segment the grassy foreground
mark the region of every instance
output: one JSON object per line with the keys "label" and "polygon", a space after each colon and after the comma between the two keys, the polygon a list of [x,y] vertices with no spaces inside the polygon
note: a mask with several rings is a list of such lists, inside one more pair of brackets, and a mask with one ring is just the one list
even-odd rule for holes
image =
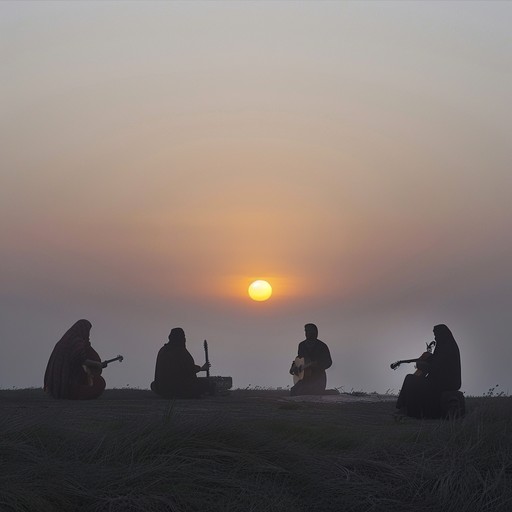
{"label": "grassy foreground", "polygon": [[180,400],[172,402],[155,398],[150,391],[109,389],[101,399],[90,402],[53,401],[38,390],[0,390],[0,512],[47,512],[88,511],[95,512],[166,511],[175,512],[198,511],[417,511],[512,511],[512,397],[467,398],[467,417],[452,421],[408,421],[396,424],[392,418],[393,403],[318,404],[289,402],[281,399],[282,392],[234,391],[230,396],[192,401]]}

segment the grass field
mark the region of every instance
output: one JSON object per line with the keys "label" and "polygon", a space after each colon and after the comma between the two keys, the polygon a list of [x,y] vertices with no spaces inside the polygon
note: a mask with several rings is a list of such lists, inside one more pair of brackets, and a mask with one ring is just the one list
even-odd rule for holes
{"label": "grass field", "polygon": [[454,421],[413,420],[397,423],[391,418],[394,403],[301,403],[284,400],[285,391],[234,390],[229,396],[190,401],[180,400],[172,402],[156,398],[151,392],[140,390],[108,390],[101,399],[88,402],[57,401],[47,398],[41,390],[0,390],[0,512],[135,511],[296,511],[512,511],[512,397],[467,398],[467,417]]}

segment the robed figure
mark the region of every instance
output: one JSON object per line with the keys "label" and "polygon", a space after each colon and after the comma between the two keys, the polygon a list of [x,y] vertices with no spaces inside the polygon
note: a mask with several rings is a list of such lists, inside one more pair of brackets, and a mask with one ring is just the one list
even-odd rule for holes
{"label": "robed figure", "polygon": [[55,346],[49,358],[44,377],[44,391],[53,397],[59,399],[71,399],[80,400],[97,398],[102,394],[105,388],[105,381],[101,375],[102,367],[100,356],[92,347],[90,341],[90,332],[92,325],[88,320],[82,319],[74,324],[62,337]]}
{"label": "robed figure", "polygon": [[214,384],[206,378],[198,378],[197,373],[201,371],[206,371],[210,365],[207,361],[203,366],[196,365],[193,358],[186,348],[186,338],[183,328],[173,328],[168,337],[168,341],[159,351],[157,357],[155,371],[155,378],[151,385],[151,389],[160,396],[167,398],[198,398],[205,394],[214,394]]}
{"label": "robed figure", "polygon": [[291,396],[302,395],[317,395],[325,393],[327,380],[326,371],[332,364],[332,360],[328,346],[322,341],[318,339],[318,329],[315,324],[309,323],[304,326],[306,339],[299,343],[297,359],[292,364],[290,370],[290,374],[297,374],[303,368],[299,368],[296,361],[301,360],[304,368],[300,373],[302,378],[290,389]]}
{"label": "robed figure", "polygon": [[449,328],[442,323],[434,327],[433,331],[436,342],[434,352],[427,359],[416,361],[417,372],[406,376],[398,398],[396,406],[400,413],[417,418],[439,418],[445,415],[442,399],[443,395],[452,395],[461,388],[461,365],[459,348]]}

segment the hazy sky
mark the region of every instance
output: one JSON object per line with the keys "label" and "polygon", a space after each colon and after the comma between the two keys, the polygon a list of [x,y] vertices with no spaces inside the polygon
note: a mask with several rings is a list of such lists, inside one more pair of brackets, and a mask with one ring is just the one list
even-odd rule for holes
{"label": "hazy sky", "polygon": [[[0,388],[40,386],[51,348],[73,322],[84,317],[92,322],[91,342],[104,359],[123,353],[125,361],[104,371],[108,387],[148,387],[153,377],[155,357],[172,327],[184,327],[188,348],[198,363],[205,361],[201,342],[208,338],[213,375],[232,375],[235,387],[291,385],[288,370],[307,321],[318,324],[320,338],[329,345],[335,363],[328,373],[328,386],[368,391],[398,390],[411,365],[393,372],[388,365],[398,359],[417,357],[432,338],[432,326],[446,322],[461,347],[464,392],[478,395],[493,387],[512,393],[511,361],[512,259],[512,97],[512,2],[282,2],[274,1],[214,2],[27,2],[0,2],[1,79],[0,258]],[[275,295],[268,302],[252,302],[246,288],[256,277],[270,280]]]}

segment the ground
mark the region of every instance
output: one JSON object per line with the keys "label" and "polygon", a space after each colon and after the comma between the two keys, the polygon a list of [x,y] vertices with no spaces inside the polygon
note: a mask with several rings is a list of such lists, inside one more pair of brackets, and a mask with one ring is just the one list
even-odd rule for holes
{"label": "ground", "polygon": [[304,398],[291,398],[279,390],[236,390],[225,396],[195,400],[164,400],[145,390],[107,390],[102,398],[87,402],[60,401],[49,398],[40,390],[0,390],[0,511],[124,511],[305,511],[386,510],[411,511],[507,511],[512,509],[512,403],[509,397],[468,399],[466,418],[453,421],[413,420],[397,423],[392,417],[394,397],[374,395]]}

